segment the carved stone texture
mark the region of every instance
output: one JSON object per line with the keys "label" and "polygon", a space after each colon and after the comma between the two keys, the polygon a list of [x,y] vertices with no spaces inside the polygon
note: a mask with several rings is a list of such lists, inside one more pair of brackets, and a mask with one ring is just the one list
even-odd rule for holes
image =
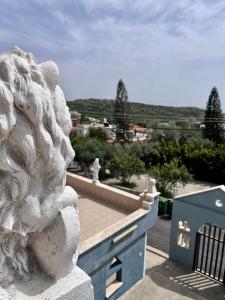
{"label": "carved stone texture", "polygon": [[91,169],[92,173],[93,182],[96,183],[99,181],[99,172],[101,168],[100,164],[99,163],[99,158],[95,158],[95,159],[90,169]]}
{"label": "carved stone texture", "polygon": [[61,277],[65,275],[72,269],[73,265],[71,259],[74,253],[74,245],[77,245],[79,241],[79,231],[80,233],[78,215],[75,210],[71,209],[71,207],[66,207],[61,211],[59,216],[54,223],[50,226],[46,228],[40,233],[37,232],[31,235],[29,239],[29,244],[38,260],[41,267],[45,271],[55,279],[59,279]]}
{"label": "carved stone texture", "polygon": [[75,155],[69,140],[71,125],[70,114],[62,91],[58,84],[59,73],[57,65],[51,61],[38,64],[33,55],[25,52],[15,46],[10,52],[0,54],[0,287],[5,288],[13,282],[16,278],[25,279],[32,276],[31,264],[38,263],[42,271],[55,278],[62,276],[69,272],[71,268],[73,254],[76,250],[79,238],[79,221],[77,205],[77,193],[71,188],[65,186],[66,180],[66,168]]}

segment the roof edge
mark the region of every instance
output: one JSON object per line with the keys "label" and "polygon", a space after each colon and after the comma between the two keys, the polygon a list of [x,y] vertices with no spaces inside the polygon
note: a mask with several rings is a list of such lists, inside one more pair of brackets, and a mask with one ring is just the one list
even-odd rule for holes
{"label": "roof edge", "polygon": [[186,197],[187,197],[198,194],[205,193],[211,191],[220,189],[221,190],[224,192],[225,192],[225,187],[224,185],[220,185],[218,186],[209,188],[202,190],[201,190],[194,192],[188,193],[178,196],[175,197],[174,200],[180,199]]}

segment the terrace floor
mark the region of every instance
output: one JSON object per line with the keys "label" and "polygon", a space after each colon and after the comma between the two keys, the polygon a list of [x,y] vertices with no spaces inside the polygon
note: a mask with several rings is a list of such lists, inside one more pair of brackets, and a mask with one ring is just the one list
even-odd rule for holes
{"label": "terrace floor", "polygon": [[83,241],[89,238],[117,222],[122,219],[129,214],[129,212],[116,206],[111,204],[104,201],[94,199],[89,196],[82,194],[78,192],[78,196],[79,204],[78,203],[80,222],[81,226],[80,241]]}

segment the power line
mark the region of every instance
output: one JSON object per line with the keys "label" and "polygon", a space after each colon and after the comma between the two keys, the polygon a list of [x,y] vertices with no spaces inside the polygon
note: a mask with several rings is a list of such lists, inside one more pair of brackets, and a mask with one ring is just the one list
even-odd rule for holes
{"label": "power line", "polygon": [[81,114],[88,115],[88,114],[95,115],[95,117],[108,117],[116,119],[123,119],[124,117],[131,118],[139,119],[140,118],[144,119],[159,120],[179,121],[185,121],[190,123],[190,122],[194,123],[195,122],[202,122],[206,123],[208,122],[213,123],[213,122],[217,123],[219,121],[224,121],[225,123],[225,118],[206,118],[186,117],[176,117],[176,118],[168,116],[163,116],[157,117],[149,115],[128,114],[120,114],[116,115],[116,117],[111,113],[105,113],[90,111],[81,111]]}
{"label": "power line", "polygon": [[[170,116],[166,116],[166,115],[158,117],[158,116],[156,117],[154,113],[154,115],[150,115],[133,113],[116,113],[116,115],[121,116],[129,116],[149,118],[151,117],[155,118],[166,119],[174,119],[174,117]],[[83,114],[93,114],[105,116],[105,115],[114,116],[114,113],[112,112],[98,112],[94,110],[95,108],[93,107],[93,110],[80,110],[80,113]],[[225,119],[225,117],[217,118],[219,117],[213,118],[198,117],[192,116],[179,116],[181,117],[176,117],[176,119],[185,119],[183,120],[190,119],[200,119],[204,120],[205,119],[210,120],[214,120],[214,119],[218,120],[222,119],[221,120]]]}

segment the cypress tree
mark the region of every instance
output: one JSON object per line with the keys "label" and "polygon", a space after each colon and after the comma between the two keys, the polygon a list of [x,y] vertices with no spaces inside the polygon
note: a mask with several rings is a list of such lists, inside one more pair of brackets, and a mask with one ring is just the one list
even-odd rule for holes
{"label": "cypress tree", "polygon": [[116,126],[116,140],[122,142],[122,143],[128,140],[129,138],[129,118],[130,108],[128,100],[128,96],[127,91],[125,85],[121,79],[120,79],[117,86],[117,93],[115,101],[114,110],[114,122]]}
{"label": "cypress tree", "polygon": [[220,100],[219,94],[216,87],[213,87],[209,96],[209,97],[206,108],[204,120],[204,124],[205,126],[203,131],[204,137],[209,139],[217,143],[220,143],[224,141],[224,140],[223,117]]}

